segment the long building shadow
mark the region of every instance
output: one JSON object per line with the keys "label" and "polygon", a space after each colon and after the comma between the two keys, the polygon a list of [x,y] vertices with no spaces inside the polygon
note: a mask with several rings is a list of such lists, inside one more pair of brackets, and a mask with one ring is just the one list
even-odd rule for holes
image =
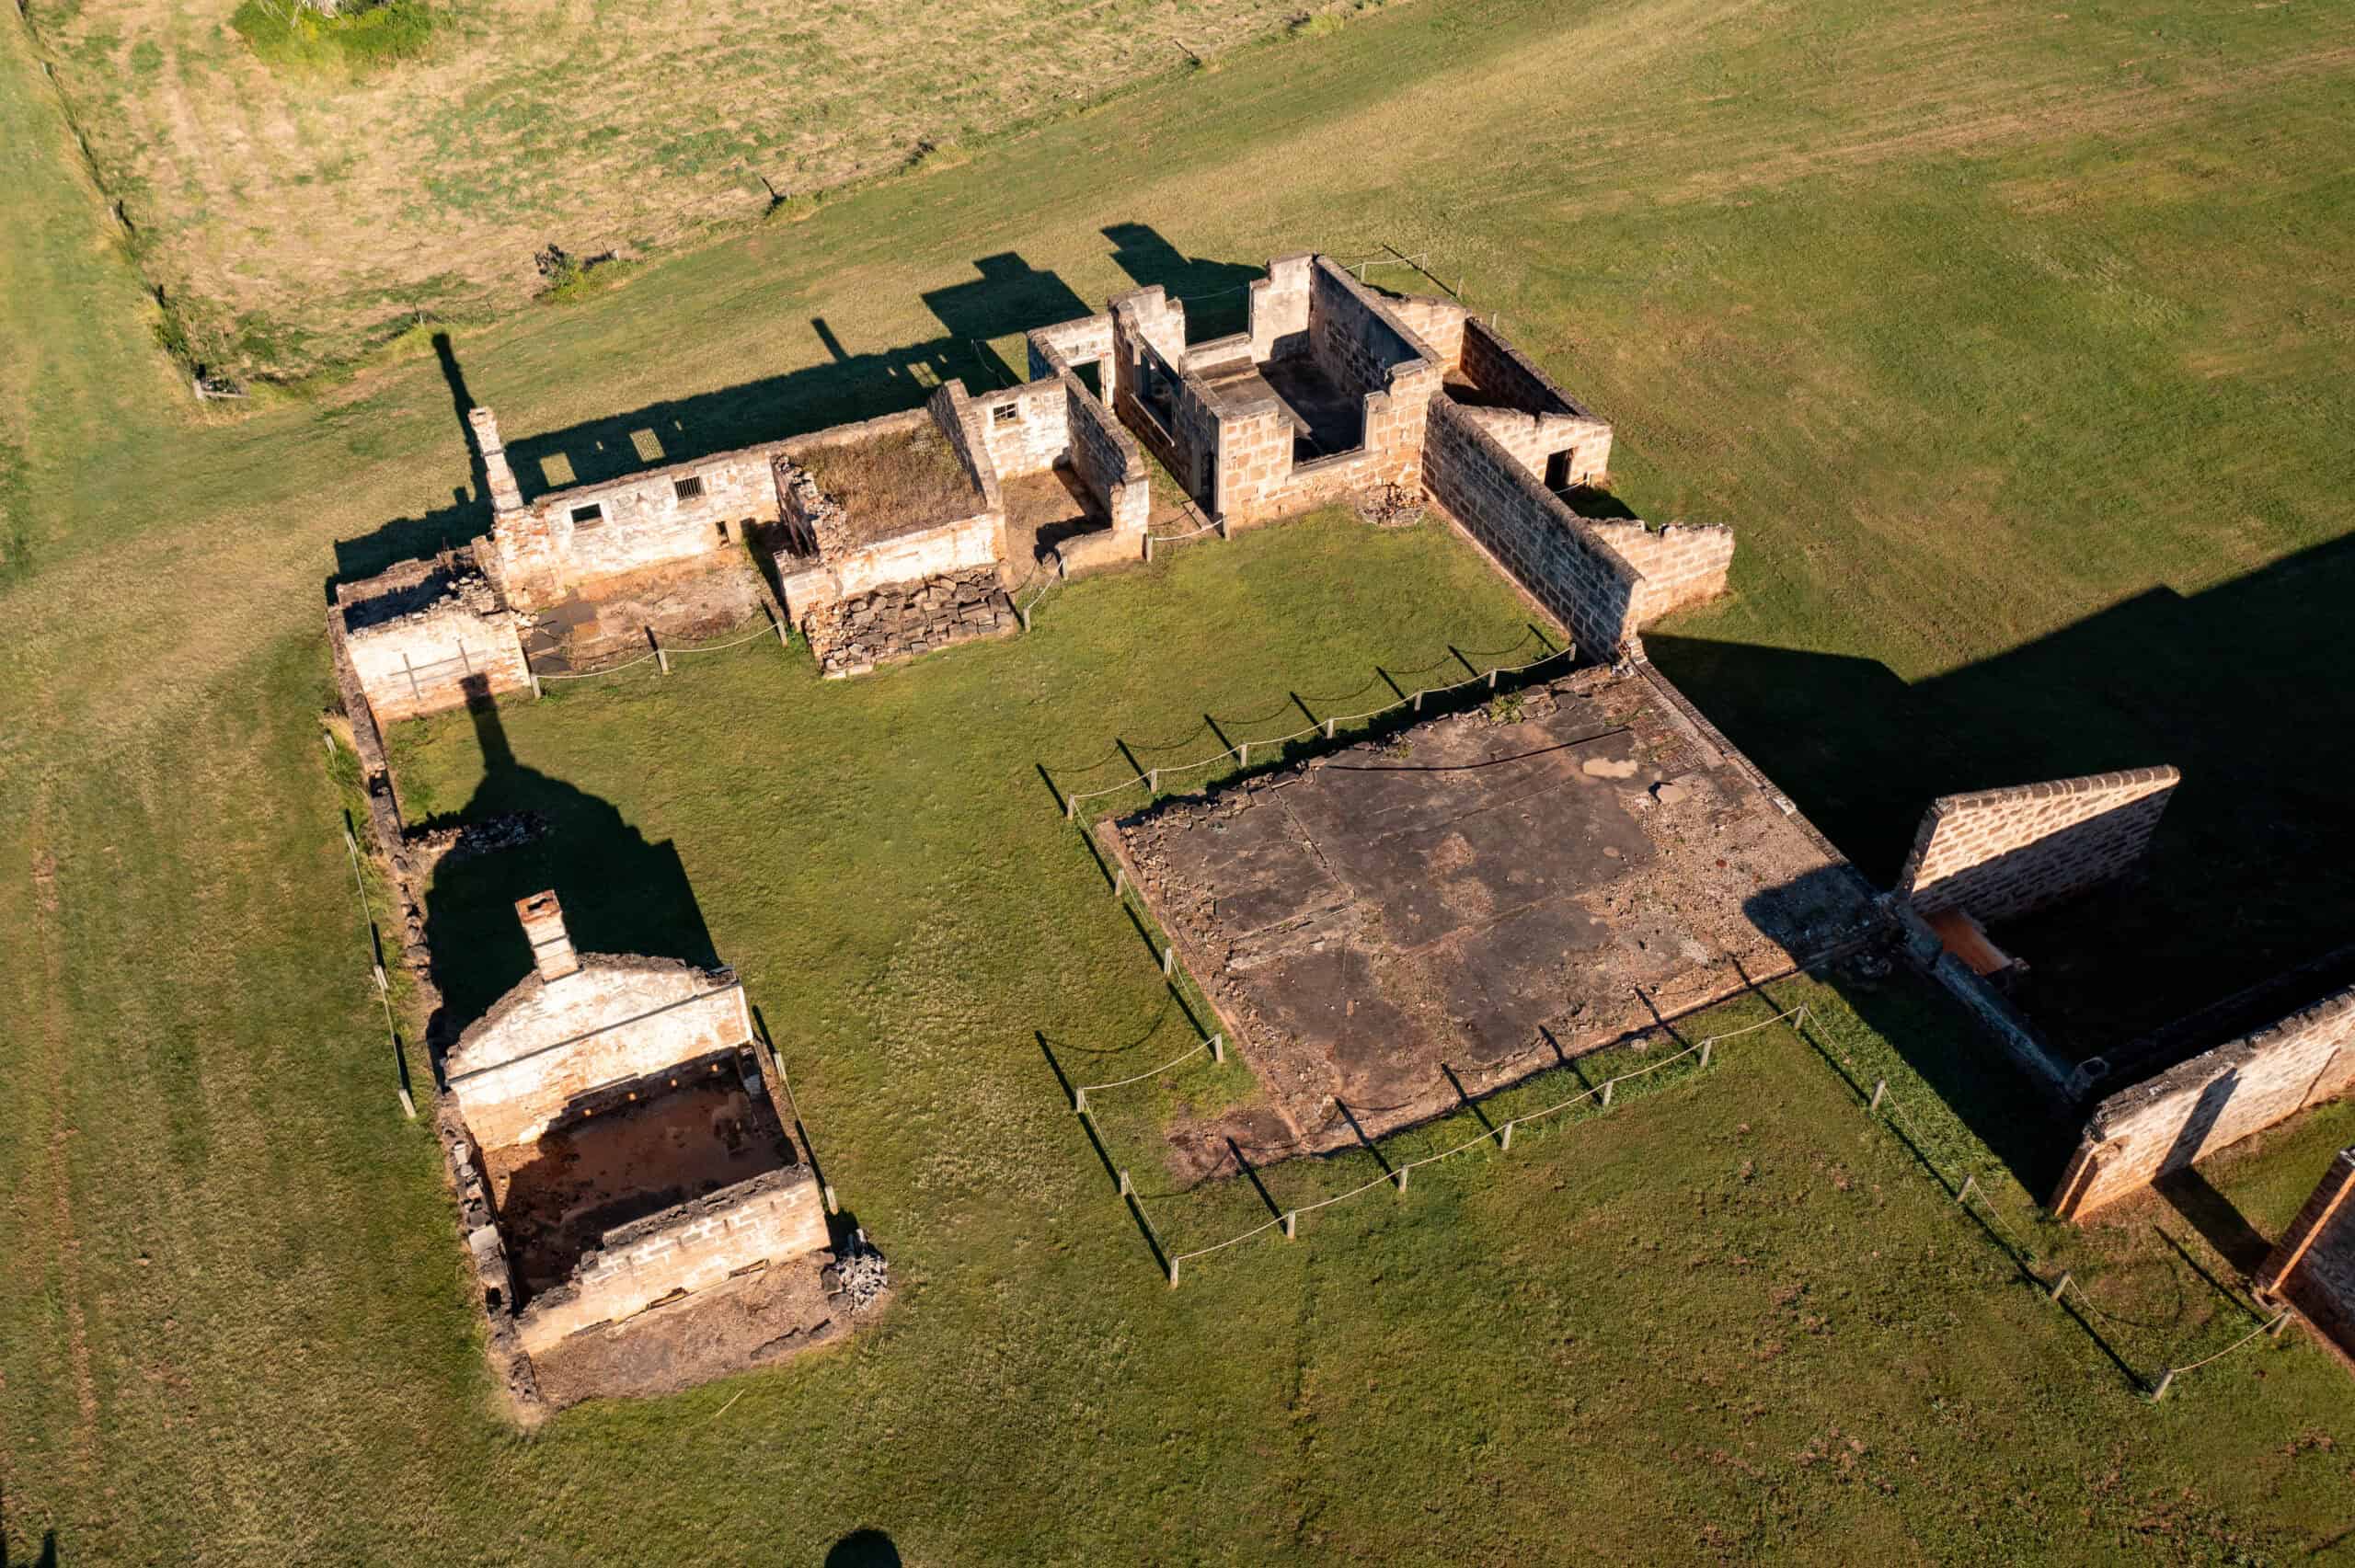
{"label": "long building shadow", "polygon": [[674,844],[649,841],[610,802],[521,762],[511,751],[496,704],[484,698],[471,707],[484,772],[465,807],[426,826],[480,824],[507,817],[523,818],[537,835],[511,847],[445,856],[433,870],[426,895],[427,937],[442,998],[442,1010],[429,1025],[429,1038],[446,1045],[531,971],[533,959],[513,907],[516,900],[550,887],[557,894],[573,944],[581,952],[671,957],[709,968],[720,961]]}
{"label": "long building shadow", "polygon": [[[918,406],[944,379],[960,379],[976,395],[1027,378],[1027,365],[1009,362],[988,346],[990,341],[1094,312],[1053,272],[1035,269],[1017,254],[1005,251],[976,259],[977,277],[922,294],[945,331],[926,341],[870,349],[854,349],[824,317],[810,318],[802,327],[827,356],[821,363],[721,389],[669,399],[550,431],[531,431],[528,408],[501,408],[507,453],[526,500],[576,484],[603,482],[640,471]],[[480,461],[465,417],[474,401],[454,346],[444,334],[434,343],[456,409],[456,425],[469,461],[470,484],[453,486],[451,505],[390,521],[365,536],[337,544],[333,584],[371,576],[396,563],[457,546],[487,531],[491,521]]]}
{"label": "long building shadow", "polygon": [[1100,231],[1114,246],[1112,259],[1141,288],[1160,285],[1171,298],[1186,300],[1188,340],[1200,342],[1242,331],[1248,327],[1248,285],[1264,276],[1264,266],[1219,261],[1185,256],[1153,226],[1139,222],[1110,224]]}
{"label": "long building shadow", "polygon": [[1913,684],[1873,660],[1658,634],[1645,637],[1649,656],[1881,887],[1894,879],[1924,806],[1937,795],[2161,762],[2177,763],[2185,776],[2142,865],[2131,876],[2052,909],[1999,925],[1997,940],[2031,967],[2016,999],[2062,1052],[2078,1059],[2119,1048],[2188,1013],[2340,946],[2355,928],[2355,813],[2347,808],[2355,771],[2355,683],[2336,609],[2355,603],[2355,537],[2311,548],[2234,581],[2189,596],[2154,588],[2008,653]]}

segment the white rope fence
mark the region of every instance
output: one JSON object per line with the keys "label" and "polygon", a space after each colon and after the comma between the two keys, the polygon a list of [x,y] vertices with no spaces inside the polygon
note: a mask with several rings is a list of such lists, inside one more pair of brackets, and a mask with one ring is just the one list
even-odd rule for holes
{"label": "white rope fence", "polygon": [[1159,1076],[1208,1051],[1215,1063],[1223,1064],[1226,1059],[1223,1031],[1213,1035],[1162,1065],[1130,1077],[1106,1082],[1081,1086],[1073,1091],[1074,1114],[1086,1115],[1090,1113],[1087,1097],[1091,1093],[1120,1088]]}
{"label": "white rope fence", "polygon": [[[2065,1267],[2050,1283],[2030,1265],[2043,1262],[2037,1250],[2006,1222],[1990,1193],[1975,1173],[1964,1168],[1950,1190],[1958,1205],[1969,1208],[1974,1196],[1979,1202],[1976,1209],[2004,1239],[2031,1279],[2047,1290],[2048,1299],[2058,1305],[2072,1288],[2091,1306],[2093,1299],[2074,1270]],[[1944,1186],[1952,1179],[1948,1168],[1932,1153],[1932,1142],[1907,1113],[1884,1077],[1877,1079],[1865,1108],[1878,1119],[1884,1112],[1909,1134],[1913,1147]],[[2265,1335],[2278,1335],[2292,1314],[2285,1309],[2226,1347],[2186,1365],[2164,1368],[2156,1380],[2147,1385],[2148,1399],[2154,1403],[2164,1398],[2177,1376],[2206,1366]],[[1844,1055],[1840,1059],[1844,1066],[1855,1069],[1856,1063]]]}
{"label": "white rope fence", "polygon": [[[1543,1108],[1516,1116],[1441,1152],[1395,1165],[1372,1150],[1385,1167],[1383,1174],[1340,1193],[1293,1207],[1259,1224],[1212,1244],[1167,1256],[1167,1277],[1171,1288],[1180,1284],[1182,1264],[1220,1253],[1269,1231],[1280,1230],[1285,1241],[1296,1239],[1298,1218],[1346,1201],[1379,1187],[1391,1186],[1404,1196],[1411,1172],[1493,1142],[1499,1152],[1510,1152],[1515,1127],[1548,1118],[1589,1100],[1597,1100],[1603,1109],[1611,1106],[1616,1083],[1643,1078],[1685,1058],[1698,1056],[1700,1069],[1708,1067],[1715,1044],[1809,1014],[1804,1004],[1751,1025],[1710,1036],[1642,1068],[1618,1074],[1582,1093]],[[1134,1193],[1122,1176],[1122,1196],[1134,1200]]]}
{"label": "white rope fence", "polygon": [[1079,802],[1108,796],[1142,784],[1145,786],[1148,798],[1160,793],[1162,774],[1188,773],[1235,759],[1239,766],[1247,767],[1253,750],[1266,750],[1314,737],[1332,741],[1338,726],[1364,722],[1401,709],[1420,712],[1424,697],[1447,694],[1480,683],[1493,690],[1500,675],[1518,675],[1548,663],[1574,658],[1575,648],[1563,648],[1520,665],[1497,667],[1451,684],[1420,689],[1382,707],[1361,714],[1330,716],[1309,727],[1278,738],[1241,742],[1210,757],[1184,763],[1155,766],[1134,777],[1101,789],[1064,795],[1065,819],[1074,818]]}
{"label": "white rope fence", "polygon": [[649,652],[623,663],[588,671],[555,672],[529,670],[535,688],[543,681],[586,680],[613,675],[649,661],[658,662],[663,674],[670,673],[669,659],[674,656],[728,651],[764,638],[775,638],[781,647],[787,646],[788,636],[785,623],[770,619],[746,634],[718,644],[667,646],[657,643],[650,626],[645,632],[651,647]]}

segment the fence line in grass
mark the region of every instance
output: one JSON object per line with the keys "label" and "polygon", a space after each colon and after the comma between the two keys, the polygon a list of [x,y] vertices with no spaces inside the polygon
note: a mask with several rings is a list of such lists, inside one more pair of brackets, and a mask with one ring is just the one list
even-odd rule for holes
{"label": "fence line in grass", "polygon": [[[1708,1067],[1715,1045],[1796,1018],[1804,1019],[1809,1010],[1803,1004],[1744,1027],[1712,1036],[1641,1068],[1617,1074],[1583,1093],[1543,1108],[1517,1115],[1445,1150],[1393,1165],[1369,1146],[1385,1167],[1384,1173],[1342,1192],[1292,1207],[1269,1219],[1213,1243],[1179,1253],[1166,1253],[1168,1283],[1174,1288],[1180,1283],[1182,1264],[1226,1250],[1268,1231],[1281,1229],[1285,1241],[1296,1239],[1298,1218],[1346,1201],[1379,1187],[1389,1186],[1405,1195],[1412,1171],[1450,1159],[1485,1144],[1494,1144],[1501,1153],[1510,1151],[1515,1127],[1548,1118],[1591,1099],[1607,1109],[1612,1105],[1615,1083],[1643,1078],[1685,1058],[1698,1056],[1700,1069]],[[1122,1196],[1135,1202],[1135,1194],[1121,1173]],[[1089,1115],[1084,1101],[1074,1108],[1079,1115]]]}
{"label": "fence line in grass", "polygon": [[1148,797],[1159,794],[1161,774],[1180,773],[1215,765],[1233,757],[1240,766],[1248,767],[1251,750],[1279,748],[1311,737],[1332,740],[1339,725],[1355,725],[1401,709],[1420,712],[1424,697],[1448,694],[1482,682],[1494,691],[1499,675],[1518,675],[1550,662],[1574,659],[1576,648],[1567,647],[1517,666],[1499,666],[1451,684],[1419,689],[1387,704],[1362,714],[1330,716],[1308,727],[1281,737],[1241,742],[1210,757],[1184,763],[1157,765],[1132,778],[1101,789],[1066,794],[1063,797],[1066,820],[1074,818],[1079,802],[1114,795],[1140,784],[1145,784]]}
{"label": "fence line in grass", "polygon": [[[407,1066],[402,1054],[396,1017],[390,1003],[388,976],[377,950],[378,930],[366,891],[356,838],[347,820],[341,831],[355,880],[355,891],[371,944],[370,957],[373,983],[384,1013],[390,1047],[396,1066],[396,1093],[406,1115],[413,1119],[417,1114],[414,1100],[407,1080]],[[330,752],[335,743],[331,732],[325,736]]]}
{"label": "fence line in grass", "polygon": [[[1975,1196],[1978,1214],[2002,1237],[2016,1266],[2058,1306],[2070,1290],[2105,1317],[2117,1316],[2100,1306],[2097,1297],[2071,1268],[2062,1267],[2056,1277],[2049,1279],[2033,1265],[2046,1260],[2008,1223],[1976,1173],[1963,1166],[1958,1180],[1931,1150],[1930,1141],[1900,1102],[1885,1076],[1877,1078],[1864,1108],[1878,1121],[1885,1115],[1909,1135],[1913,1148],[1933,1176],[1961,1207],[1970,1208]],[[2277,1336],[2292,1314],[2285,1309],[2226,1347],[2184,1365],[2164,1367],[2155,1379],[2142,1379],[2142,1391],[2152,1403],[2164,1399],[2177,1377],[2206,1366],[2269,1334]],[[1856,1065],[1844,1055],[1839,1059],[1844,1068]]]}
{"label": "fence line in grass", "polygon": [[783,622],[766,618],[765,623],[741,635],[718,644],[665,646],[658,641],[651,625],[643,629],[650,647],[649,652],[625,662],[592,670],[562,672],[542,670],[525,662],[536,693],[539,682],[546,681],[593,679],[615,674],[650,661],[659,663],[663,675],[670,673],[670,659],[676,656],[728,651],[764,638],[774,638],[782,647],[787,646],[787,629]]}

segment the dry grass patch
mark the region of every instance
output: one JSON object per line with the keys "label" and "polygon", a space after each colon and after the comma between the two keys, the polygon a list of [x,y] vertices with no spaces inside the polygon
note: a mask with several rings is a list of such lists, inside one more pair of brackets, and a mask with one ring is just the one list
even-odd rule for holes
{"label": "dry grass patch", "polygon": [[843,505],[854,538],[868,543],[970,517],[981,509],[982,496],[945,438],[929,423],[910,431],[885,434],[862,441],[812,449],[798,459],[822,490]]}

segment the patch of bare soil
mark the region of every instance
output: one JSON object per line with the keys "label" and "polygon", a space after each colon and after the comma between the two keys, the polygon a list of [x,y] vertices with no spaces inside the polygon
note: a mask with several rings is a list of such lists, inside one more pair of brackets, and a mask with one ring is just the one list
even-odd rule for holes
{"label": "patch of bare soil", "polygon": [[767,1266],[615,1323],[577,1333],[533,1360],[540,1395],[551,1410],[604,1395],[636,1397],[672,1392],[740,1371],[773,1365],[843,1336],[851,1325],[820,1278],[832,1255],[821,1252]]}
{"label": "patch of bare soil", "polygon": [[1639,678],[1585,671],[1537,690],[1355,747],[1200,799],[1175,802],[1120,824],[1109,836],[1288,1126],[1288,1141],[1260,1121],[1181,1130],[1178,1161],[1197,1174],[1229,1162],[1228,1136],[1265,1158],[1337,1148],[1444,1113],[1463,1093],[1484,1093],[1580,1053],[1632,1038],[1859,940],[1874,927],[1867,888]]}
{"label": "patch of bare soil", "polygon": [[646,656],[653,650],[649,631],[667,648],[692,658],[695,646],[727,639],[730,633],[754,630],[765,604],[752,563],[730,556],[719,564],[682,570],[649,572],[598,587],[592,595],[571,595],[538,614],[524,639],[534,668],[544,674],[594,671]]}

